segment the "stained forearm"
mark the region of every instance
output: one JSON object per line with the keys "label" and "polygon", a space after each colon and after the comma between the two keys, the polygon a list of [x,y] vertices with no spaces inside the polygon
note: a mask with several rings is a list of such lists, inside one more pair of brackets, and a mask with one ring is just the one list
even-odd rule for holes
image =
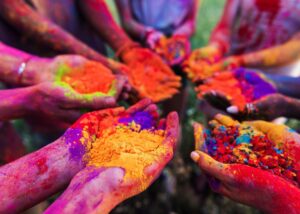
{"label": "stained forearm", "polygon": [[0,120],[4,121],[18,118],[23,117],[28,114],[29,110],[30,100],[34,93],[35,88],[33,87],[24,87],[26,88],[14,89],[4,90],[0,90]]}
{"label": "stained forearm", "polygon": [[299,59],[300,57],[300,40],[298,39],[293,39],[283,44],[263,50],[247,54],[241,56],[244,66],[251,67],[257,67],[261,68],[268,67],[273,67],[285,65],[293,62]]}
{"label": "stained forearm", "polygon": [[0,213],[16,213],[32,206],[43,200],[65,187],[74,175],[83,167],[78,163],[70,160],[70,156],[67,145],[62,140],[58,140],[53,143],[31,154],[25,156],[0,168],[0,181],[1,185],[0,200]]}
{"label": "stained forearm", "polygon": [[286,95],[291,97],[300,98],[300,78],[296,77],[292,77],[281,75],[279,75],[265,74],[266,77],[274,83],[275,83],[277,89],[279,93]]}
{"label": "stained forearm", "polygon": [[82,10],[85,15],[86,19],[87,18],[94,28],[105,41],[116,51],[120,49],[124,44],[128,44],[133,43],[133,42],[118,25],[117,25],[109,11],[109,10],[106,4],[103,0],[87,0],[85,1],[80,1],[81,7]]}
{"label": "stained forearm", "polygon": [[123,191],[117,188],[123,180],[124,172],[121,168],[100,168],[88,167],[78,173],[72,180],[69,186],[59,198],[46,210],[45,214],[61,214],[76,213],[80,214],[89,213],[109,213],[116,205],[122,201],[122,194],[126,193],[119,194],[119,192]]}
{"label": "stained forearm", "polygon": [[7,21],[18,30],[22,31],[22,33],[27,34],[31,37],[38,40],[46,45],[50,46],[55,50],[65,53],[75,54],[79,54],[91,59],[99,61],[105,63],[106,61],[105,57],[95,51],[58,26],[39,14],[35,11],[28,5],[22,0],[18,0],[12,1],[8,0],[0,1],[0,13],[6,21]]}

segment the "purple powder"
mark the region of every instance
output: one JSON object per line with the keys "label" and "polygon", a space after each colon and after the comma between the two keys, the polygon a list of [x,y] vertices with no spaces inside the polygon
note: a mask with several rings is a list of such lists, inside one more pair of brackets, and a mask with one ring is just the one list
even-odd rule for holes
{"label": "purple powder", "polygon": [[70,128],[64,133],[65,143],[69,146],[69,150],[71,157],[71,159],[77,161],[82,160],[82,158],[85,153],[85,146],[79,141],[82,136],[82,129],[80,128]]}
{"label": "purple powder", "polygon": [[127,125],[132,122],[134,121],[135,123],[140,125],[142,130],[145,129],[150,129],[155,126],[155,122],[153,117],[150,113],[146,112],[138,112],[128,117],[121,118],[120,117],[119,122]]}
{"label": "purple powder", "polygon": [[243,94],[247,95],[251,100],[256,100],[270,94],[276,93],[276,88],[270,83],[266,80],[254,70],[247,69],[243,68],[239,68],[234,71],[235,78],[236,77],[240,82],[240,83]]}

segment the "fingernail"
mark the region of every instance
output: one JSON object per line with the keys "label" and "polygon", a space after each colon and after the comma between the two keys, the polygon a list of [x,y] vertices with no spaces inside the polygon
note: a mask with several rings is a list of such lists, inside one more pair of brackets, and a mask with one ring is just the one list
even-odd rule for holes
{"label": "fingernail", "polygon": [[225,110],[229,113],[233,114],[237,114],[238,112],[238,107],[236,106],[231,106],[229,107]]}
{"label": "fingernail", "polygon": [[193,152],[192,151],[190,155],[191,159],[195,162],[199,162],[198,161],[200,157],[198,153],[194,151]]}

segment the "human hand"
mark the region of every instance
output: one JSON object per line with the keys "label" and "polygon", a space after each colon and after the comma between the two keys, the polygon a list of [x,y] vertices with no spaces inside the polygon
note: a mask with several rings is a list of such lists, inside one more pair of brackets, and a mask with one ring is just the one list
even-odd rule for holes
{"label": "human hand", "polygon": [[[162,120],[158,121],[157,107],[148,100],[143,100],[125,111],[125,108],[110,109],[86,114],[75,123],[64,135],[65,141],[70,147],[70,152],[73,158],[82,160],[88,165],[73,178],[68,188],[56,202],[50,206],[46,213],[69,213],[79,209],[79,213],[108,213],[111,209],[124,200],[145,190],[158,176],[168,161],[172,158],[178,133],[178,117],[176,113],[169,114],[166,121]],[[122,146],[117,150],[116,145],[113,145],[113,135],[115,135],[124,128],[120,127],[115,130],[116,124],[132,124],[132,119],[144,129],[138,133],[143,134],[147,129],[151,129],[152,135],[148,140],[144,141],[139,144],[133,134],[127,141],[124,137],[127,131],[123,132],[123,136],[118,137],[119,140],[126,141],[126,145]],[[159,144],[151,145],[160,137]],[[96,151],[104,154],[95,155]],[[74,197],[76,194],[76,201]]]}
{"label": "human hand", "polygon": [[237,117],[249,119],[262,119],[270,121],[282,116],[286,116],[288,109],[289,111],[288,106],[290,98],[287,97],[278,93],[268,95],[257,100],[251,103],[246,103],[246,108],[242,111],[239,110],[237,106],[233,105],[232,105],[228,107],[227,105],[226,111],[234,117]]}
{"label": "human hand", "polygon": [[118,74],[114,75],[111,70],[106,67],[98,62],[92,61],[78,55],[62,55],[56,57],[52,59],[47,59],[31,60],[29,66],[28,64],[28,69],[33,70],[31,69],[43,68],[43,72],[39,71],[37,83],[48,82],[59,82],[68,84],[72,87],[78,92],[84,94],[88,94],[96,92],[100,92],[104,94],[118,98],[123,92],[128,93],[127,91],[131,89],[130,88],[127,80],[124,75]]}
{"label": "human hand", "polygon": [[248,104],[260,99],[277,91],[274,83],[267,78],[261,73],[248,69],[241,68],[231,71],[223,72],[214,74],[214,76],[204,81],[204,83],[195,88],[199,98],[204,98],[214,106],[220,109],[225,110],[230,106],[234,106],[228,109],[233,110],[237,109],[242,112],[246,111]]}
{"label": "human hand", "polygon": [[213,64],[219,61],[222,57],[222,52],[217,46],[211,45],[205,47],[194,50],[192,52],[188,58],[184,61],[182,65],[184,68],[184,70],[187,74],[190,79],[195,82],[196,81],[204,79],[208,76],[210,76],[210,74],[203,73],[208,66]]}
{"label": "human hand", "polygon": [[154,49],[155,45],[157,44],[160,39],[164,37],[164,34],[160,32],[153,29],[146,35],[145,41],[148,46],[152,49]]}
{"label": "human hand", "polygon": [[129,49],[121,55],[124,62],[129,68],[127,75],[131,84],[136,91],[138,91],[140,98],[149,98],[155,102],[161,101],[170,98],[177,93],[179,88],[181,85],[180,80],[181,78],[173,73],[173,71],[163,62],[161,58],[154,53],[147,49],[143,48],[133,48]]}
{"label": "human hand", "polygon": [[[221,115],[217,115],[211,125],[215,128],[211,131],[205,131],[201,125],[195,124],[194,129],[197,151],[191,154],[193,159],[209,177],[212,189],[234,200],[263,210],[272,213],[279,213],[283,209],[287,209],[284,202],[288,200],[291,205],[291,212],[295,213],[296,208],[299,207],[299,191],[298,187],[299,183],[299,161],[300,138],[298,134],[287,127],[282,125],[277,125],[262,121],[246,122],[241,124],[226,116]],[[265,135],[275,146],[278,159],[271,159],[277,155],[265,144],[255,142],[251,140],[249,141],[250,145],[245,141],[238,145],[230,143],[233,138],[238,142],[242,139],[246,140],[246,135],[253,139],[258,135],[260,139]],[[232,149],[234,156],[228,156],[229,148],[229,144],[236,147]],[[298,180],[292,182],[294,170],[298,172],[297,176]],[[239,132],[233,132],[232,127],[237,127]],[[198,150],[199,149],[208,152],[212,157]],[[258,151],[262,155],[254,158]],[[228,135],[216,134],[217,132],[230,134]],[[219,144],[222,138],[226,144]],[[278,166],[273,165],[276,161]],[[288,157],[288,159],[281,159],[284,157]],[[284,171],[276,171],[279,169]],[[276,207],[272,206],[276,203]]]}
{"label": "human hand", "polygon": [[29,110],[30,114],[39,114],[46,115],[52,118],[61,119],[67,122],[74,122],[82,113],[81,111],[84,109],[100,109],[105,108],[112,107],[116,105],[116,101],[114,97],[96,94],[84,95],[77,92],[70,87],[64,85],[60,85],[57,83],[46,82],[33,86],[33,95],[29,98],[27,107]]}
{"label": "human hand", "polygon": [[190,53],[191,49],[190,42],[186,36],[178,35],[173,35],[173,36],[169,38],[163,37],[160,38],[153,49],[156,53],[162,57],[167,64],[172,66],[180,64],[187,56]]}
{"label": "human hand", "polygon": [[242,65],[241,58],[237,56],[233,56],[222,59],[223,55],[221,49],[216,46],[212,45],[202,48],[198,49],[192,52],[190,56],[183,64],[184,70],[192,81],[195,82],[201,81],[212,76],[214,73],[219,72],[226,70],[230,70],[238,67]]}

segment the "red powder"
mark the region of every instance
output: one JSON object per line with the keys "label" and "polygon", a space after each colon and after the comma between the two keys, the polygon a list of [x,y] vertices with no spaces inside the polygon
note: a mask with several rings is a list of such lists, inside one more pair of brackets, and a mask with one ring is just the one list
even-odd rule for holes
{"label": "red powder", "polygon": [[274,18],[275,18],[277,14],[280,9],[281,5],[281,0],[270,0],[272,1],[266,0],[255,0],[255,4],[257,8],[260,12],[265,12],[270,14],[270,22],[272,22]]}
{"label": "red powder", "polygon": [[85,63],[83,67],[73,69],[73,70],[64,74],[62,78],[62,81],[67,83],[76,91],[82,94],[85,94],[97,92],[108,93],[112,86],[112,84],[115,79],[115,77],[110,70],[101,64],[95,62],[89,61],[89,62]]}
{"label": "red powder", "polygon": [[[265,135],[253,135],[253,130],[249,127],[244,128],[245,134],[250,137],[245,138],[245,135],[240,135],[238,126],[231,126],[227,127],[218,125],[211,131],[211,135],[205,134],[206,142],[206,146],[209,154],[215,159],[223,163],[227,163],[234,164],[234,163],[243,164],[268,171],[287,180],[297,186],[298,186],[298,179],[297,170],[295,170],[295,162],[283,148],[279,148]],[[287,142],[289,144],[295,142]]]}

